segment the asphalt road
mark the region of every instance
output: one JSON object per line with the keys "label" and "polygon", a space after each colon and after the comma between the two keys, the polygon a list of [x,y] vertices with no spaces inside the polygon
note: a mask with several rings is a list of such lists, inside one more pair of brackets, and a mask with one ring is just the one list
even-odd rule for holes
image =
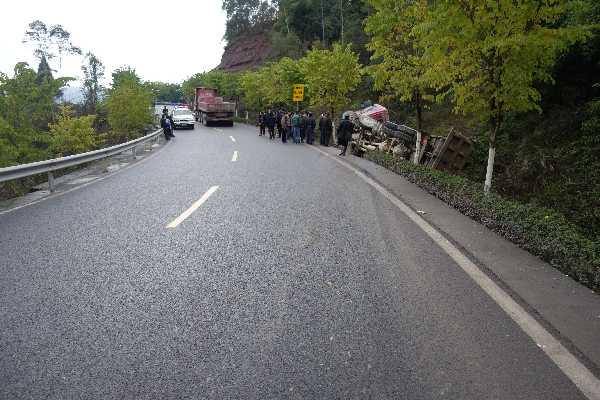
{"label": "asphalt road", "polygon": [[[257,128],[237,125],[231,128],[197,126],[194,130],[178,130],[175,137],[163,150],[136,165],[77,190],[0,215],[0,398],[70,398],[417,399],[585,399],[577,387],[515,322],[439,245],[388,199],[338,161],[337,151],[259,137]],[[213,193],[176,227],[167,227],[216,186]]]}

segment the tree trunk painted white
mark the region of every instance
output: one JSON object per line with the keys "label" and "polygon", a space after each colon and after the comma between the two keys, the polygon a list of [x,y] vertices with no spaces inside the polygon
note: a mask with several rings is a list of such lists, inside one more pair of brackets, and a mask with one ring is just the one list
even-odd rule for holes
{"label": "tree trunk painted white", "polygon": [[421,132],[419,131],[417,131],[416,145],[416,149],[414,157],[414,164],[418,164],[419,163],[421,147]]}
{"label": "tree trunk painted white", "polygon": [[247,121],[249,117],[249,113],[247,109],[246,111],[246,117]]}
{"label": "tree trunk painted white", "polygon": [[485,187],[485,193],[489,193],[491,188],[492,179],[494,162],[495,156],[495,148],[490,148],[489,151],[487,170],[486,176]]}

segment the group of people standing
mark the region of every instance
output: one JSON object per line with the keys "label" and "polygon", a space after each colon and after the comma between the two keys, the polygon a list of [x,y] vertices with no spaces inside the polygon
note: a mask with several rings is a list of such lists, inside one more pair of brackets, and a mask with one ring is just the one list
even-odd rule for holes
{"label": "group of people standing", "polygon": [[168,115],[168,110],[165,106],[165,108],[163,108],[163,112],[160,123],[166,140],[170,140],[171,137],[175,137],[174,133],[174,124],[172,115]]}
{"label": "group of people standing", "polygon": [[[317,123],[311,112],[305,111],[273,111],[269,110],[268,112],[261,111],[259,115],[259,136],[266,136],[265,132],[269,132],[269,139],[281,138],[283,143],[292,140],[297,144],[303,143],[310,144],[314,144],[314,131]],[[354,126],[347,115],[338,125],[337,134],[338,143],[341,150],[340,155],[345,155],[348,143],[351,139]],[[328,147],[333,127],[330,113],[323,113],[318,123],[320,135],[320,145]],[[275,129],[277,129],[277,136],[275,136]]]}
{"label": "group of people standing", "polygon": [[[259,136],[266,136],[265,130],[269,133],[269,139],[281,138],[283,143],[292,140],[297,144],[303,143],[310,144],[314,144],[314,133],[317,123],[311,112],[305,111],[295,111],[297,112],[279,110],[279,111],[260,112],[259,117]],[[323,114],[319,122],[319,130],[321,134],[320,145],[329,146],[329,140],[332,130],[332,124],[329,113]],[[275,136],[275,129],[277,129],[277,136]]]}

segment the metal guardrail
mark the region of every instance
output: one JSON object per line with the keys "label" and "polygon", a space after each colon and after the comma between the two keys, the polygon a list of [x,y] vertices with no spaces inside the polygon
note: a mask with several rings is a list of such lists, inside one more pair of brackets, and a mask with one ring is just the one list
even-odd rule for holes
{"label": "metal guardrail", "polygon": [[54,190],[54,180],[53,171],[58,170],[75,165],[100,159],[104,159],[127,150],[133,149],[133,158],[136,158],[135,148],[140,145],[150,140],[157,139],[163,132],[162,128],[152,133],[137,139],[118,145],[112,146],[107,148],[60,158],[36,162],[3,168],[0,168],[0,182],[8,181],[42,173],[48,173],[48,181],[50,190]]}

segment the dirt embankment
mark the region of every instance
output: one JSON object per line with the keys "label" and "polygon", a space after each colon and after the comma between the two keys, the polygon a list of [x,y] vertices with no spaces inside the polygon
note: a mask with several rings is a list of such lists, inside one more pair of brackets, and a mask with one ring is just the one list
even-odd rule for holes
{"label": "dirt embankment", "polygon": [[269,58],[273,51],[273,48],[269,40],[266,31],[260,34],[247,36],[239,39],[227,46],[223,54],[221,62],[217,68],[222,71],[233,73],[249,69],[254,69],[265,65],[265,61]]}

